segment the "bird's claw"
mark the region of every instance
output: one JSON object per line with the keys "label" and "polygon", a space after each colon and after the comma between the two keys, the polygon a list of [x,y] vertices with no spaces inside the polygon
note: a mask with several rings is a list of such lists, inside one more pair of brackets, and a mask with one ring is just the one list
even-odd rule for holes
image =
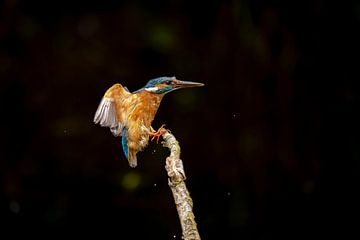
{"label": "bird's claw", "polygon": [[151,140],[152,142],[155,138],[157,143],[158,143],[160,137],[168,131],[169,130],[167,130],[164,128],[165,124],[164,124],[155,132],[156,131],[152,132],[151,132],[148,134],[152,137]]}

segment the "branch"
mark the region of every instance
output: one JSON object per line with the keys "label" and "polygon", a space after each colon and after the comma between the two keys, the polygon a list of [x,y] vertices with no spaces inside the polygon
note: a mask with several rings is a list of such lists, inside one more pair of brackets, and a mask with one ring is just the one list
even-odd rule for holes
{"label": "branch", "polygon": [[169,177],[168,182],[170,188],[171,188],[177,209],[181,224],[183,237],[181,239],[188,240],[200,240],[200,236],[198,232],[195,220],[195,217],[192,210],[193,204],[190,194],[186,187],[184,180],[186,179],[182,161],[180,158],[180,147],[178,142],[174,136],[167,130],[162,136],[164,140],[163,146],[169,148],[171,153],[169,157],[167,157],[166,162],[165,168]]}

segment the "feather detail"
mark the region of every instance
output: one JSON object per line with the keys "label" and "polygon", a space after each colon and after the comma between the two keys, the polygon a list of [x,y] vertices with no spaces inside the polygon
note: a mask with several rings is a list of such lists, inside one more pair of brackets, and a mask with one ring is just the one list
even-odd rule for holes
{"label": "feather detail", "polygon": [[119,124],[115,127],[111,127],[110,130],[115,137],[118,137],[122,135],[122,130],[124,127],[124,125],[120,123],[117,123]]}
{"label": "feather detail", "polygon": [[118,126],[118,123],[116,117],[116,113],[114,101],[110,98],[104,97],[103,98],[100,103],[94,117],[94,121],[95,123],[99,123],[102,127],[107,127],[114,128]]}
{"label": "feather detail", "polygon": [[123,88],[129,93],[130,93],[129,89],[125,86]]}
{"label": "feather detail", "polygon": [[129,152],[128,143],[128,132],[126,128],[123,128],[122,133],[122,145],[123,151],[126,157],[127,159],[128,157],[128,150]]}
{"label": "feather detail", "polygon": [[128,130],[124,127],[122,131],[122,147],[125,155],[128,160],[129,166],[135,168],[137,165],[137,161],[136,152],[134,152],[134,150],[129,148],[128,137]]}
{"label": "feather detail", "polygon": [[130,155],[128,160],[129,164],[130,167],[135,168],[137,165],[137,158],[136,154],[132,154],[134,155]]}
{"label": "feather detail", "polygon": [[115,136],[121,136],[122,129],[124,128],[126,117],[123,113],[124,106],[128,98],[131,94],[128,89],[120,84],[115,84],[107,90],[99,105],[94,117],[94,122],[99,124],[103,127],[109,127],[111,132]]}

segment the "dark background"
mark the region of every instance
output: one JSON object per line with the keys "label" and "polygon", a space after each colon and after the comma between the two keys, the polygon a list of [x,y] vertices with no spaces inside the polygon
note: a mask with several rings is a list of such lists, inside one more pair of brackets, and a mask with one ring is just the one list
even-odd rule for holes
{"label": "dark background", "polygon": [[144,152],[138,154],[139,164],[136,169],[130,169],[122,152],[120,138],[114,138],[108,130],[92,123],[93,115],[102,96],[108,87],[118,81],[133,91],[141,87],[151,78],[174,75],[179,79],[206,83],[205,87],[172,92],[165,97],[153,124],[155,129],[165,122],[180,142],[187,178],[187,185],[194,200],[194,211],[202,239],[323,239],[336,236],[340,239],[356,238],[353,234],[358,234],[359,174],[359,59],[360,1],[267,1],[263,0],[221,1],[217,0],[201,1],[134,1],[6,0],[0,2],[0,77],[1,81],[0,204],[0,238],[21,236],[45,236],[49,238],[78,236],[82,238],[96,236],[101,239],[181,239],[180,226],[164,168],[167,150],[152,142]]}

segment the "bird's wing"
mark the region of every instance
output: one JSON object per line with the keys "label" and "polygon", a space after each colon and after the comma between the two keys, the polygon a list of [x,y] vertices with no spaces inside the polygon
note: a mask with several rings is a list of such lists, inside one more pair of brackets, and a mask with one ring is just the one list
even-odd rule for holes
{"label": "bird's wing", "polygon": [[118,113],[119,110],[122,109],[121,103],[128,98],[131,93],[125,88],[120,84],[116,84],[109,88],[106,92],[99,105],[94,117],[94,122],[99,124],[104,127],[110,127],[111,132],[116,136],[120,136],[126,119],[123,119],[125,114]]}

